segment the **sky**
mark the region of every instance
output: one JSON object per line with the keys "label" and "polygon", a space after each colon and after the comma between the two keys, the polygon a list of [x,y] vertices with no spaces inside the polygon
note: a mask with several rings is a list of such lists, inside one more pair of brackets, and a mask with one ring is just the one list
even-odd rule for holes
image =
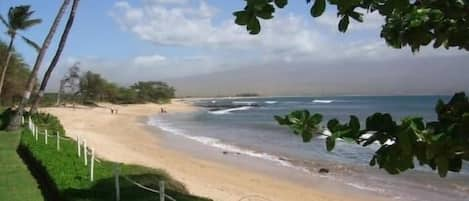
{"label": "sky", "polygon": [[[58,84],[67,68],[80,61],[82,71],[90,70],[102,74],[105,78],[124,86],[129,85],[140,80],[163,80],[175,84],[179,95],[228,95],[233,93],[252,92],[268,95],[321,94],[403,94],[400,80],[410,81],[409,85],[419,85],[424,77],[418,76],[423,74],[442,78],[445,82],[433,82],[408,91],[404,90],[405,94],[440,93],[450,94],[457,90],[467,90],[469,81],[450,82],[456,80],[460,80],[467,71],[463,66],[468,53],[455,49],[440,49],[424,48],[414,55],[409,48],[395,49],[390,47],[379,37],[380,27],[384,21],[381,16],[373,14],[365,14],[365,23],[352,23],[346,35],[337,31],[336,11],[330,7],[322,17],[313,19],[309,15],[309,5],[304,1],[291,1],[285,9],[277,10],[274,20],[261,22],[262,28],[260,35],[249,35],[245,29],[235,24],[232,12],[243,8],[244,1],[240,0],[93,0],[81,0],[74,25],[62,57],[50,81],[48,91],[57,90]],[[0,14],[5,15],[11,5],[28,4],[36,11],[34,16],[44,19],[42,24],[27,31],[22,34],[40,43],[44,38],[61,3],[59,0],[1,0],[0,5]],[[18,39],[15,46],[29,64],[33,64],[36,56],[34,50]],[[294,78],[308,74],[317,74],[321,72],[328,75],[328,80],[320,81],[316,77],[315,84],[325,87],[308,87],[311,83]],[[56,48],[59,35],[56,35],[41,69],[41,74],[45,71]],[[373,79],[375,83],[362,84],[372,75],[384,75],[383,82]],[[246,84],[247,73],[254,78],[249,82],[262,82],[263,87],[257,87],[259,83]],[[216,77],[230,77],[234,81],[229,85]],[[277,81],[282,76],[273,76],[272,71],[284,76],[281,88]],[[350,71],[361,71],[354,75],[354,79],[348,79]],[[381,86],[384,92],[370,86]],[[60,33],[65,22],[64,18],[58,33]],[[6,41],[7,37],[4,33],[0,39]],[[436,60],[444,61],[443,63],[431,62]]]}

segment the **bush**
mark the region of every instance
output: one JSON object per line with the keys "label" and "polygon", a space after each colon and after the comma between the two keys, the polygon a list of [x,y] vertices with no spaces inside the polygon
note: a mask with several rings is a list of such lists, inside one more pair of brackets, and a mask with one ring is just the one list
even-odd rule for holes
{"label": "bush", "polygon": [[[56,132],[58,131],[60,135],[64,136],[65,135],[65,131],[58,118],[50,114],[46,113],[39,112],[32,115],[31,114],[31,118],[36,125],[42,129],[47,129],[52,135],[52,132]],[[29,117],[29,113],[27,113],[26,116]]]}
{"label": "bush", "polygon": [[[61,140],[61,150],[58,152],[55,145],[55,136],[51,136],[48,145],[44,145],[44,138],[40,137],[37,142],[31,132],[25,129],[22,132],[21,142],[19,152],[28,164],[33,172],[43,185],[47,185],[46,197],[52,200],[77,201],[87,200],[88,201],[115,201],[115,192],[113,171],[117,163],[100,159],[99,162],[95,162],[94,177],[95,180],[91,183],[89,173],[89,166],[84,166],[83,157],[77,158],[77,146],[76,142],[69,138],[64,138],[67,140]],[[211,201],[208,199],[191,195],[186,189],[183,184],[171,178],[166,172],[141,166],[124,164],[120,164],[121,174],[143,185],[154,189],[158,189],[158,182],[162,180],[166,181],[166,193],[172,197],[179,201]],[[143,190],[131,183],[121,178],[120,186],[121,196],[121,200],[136,201],[145,201],[156,200],[160,195]],[[41,129],[46,128],[54,132],[58,129],[63,132],[63,128],[58,119],[50,114],[40,113],[32,117],[35,122]]]}

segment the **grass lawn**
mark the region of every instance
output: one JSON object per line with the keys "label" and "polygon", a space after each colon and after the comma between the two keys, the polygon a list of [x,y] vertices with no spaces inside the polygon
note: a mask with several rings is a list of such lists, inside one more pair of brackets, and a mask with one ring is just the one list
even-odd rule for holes
{"label": "grass lawn", "polygon": [[[37,142],[30,131],[25,129],[22,136],[21,143],[22,155],[26,155],[28,159],[28,164],[34,166],[36,170],[39,170],[42,180],[50,180],[47,182],[56,188],[49,192],[57,194],[61,200],[74,201],[115,201],[115,192],[113,170],[117,163],[103,160],[95,163],[94,178],[96,179],[91,183],[90,178],[89,166],[84,166],[83,156],[78,159],[76,142],[71,140],[61,140],[61,151],[57,153],[56,146],[56,137],[51,135],[48,146],[44,144],[44,137],[40,136]],[[173,179],[162,170],[157,170],[140,166],[120,164],[121,175],[124,175],[146,186],[154,189],[158,189],[158,181],[165,180],[167,187],[166,192],[178,201],[209,201],[209,199],[198,197],[190,194],[181,183]],[[153,201],[158,200],[158,194],[152,193],[141,189],[122,178],[121,177],[120,182],[121,201]]]}
{"label": "grass lawn", "polygon": [[5,201],[44,201],[43,197],[36,181],[19,156],[16,151],[20,140],[20,132],[8,132],[0,131],[0,200]]}

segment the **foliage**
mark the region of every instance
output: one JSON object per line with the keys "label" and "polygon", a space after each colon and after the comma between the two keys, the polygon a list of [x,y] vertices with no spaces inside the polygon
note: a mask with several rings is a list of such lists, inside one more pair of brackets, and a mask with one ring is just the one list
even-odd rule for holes
{"label": "foliage", "polygon": [[175,93],[175,89],[164,82],[157,82],[151,81],[145,82],[142,81],[138,82],[132,86],[130,88],[136,91],[139,100],[145,102],[153,102],[157,103],[166,102],[170,99],[174,97]]}
{"label": "foliage", "polygon": [[[115,200],[114,193],[114,182],[113,171],[116,163],[100,159],[100,162],[95,163],[94,177],[95,181],[90,183],[89,172],[89,167],[83,165],[83,158],[78,158],[76,152],[77,142],[70,140],[61,140],[61,151],[57,152],[54,143],[44,144],[41,137],[37,143],[30,132],[24,129],[21,141],[21,152],[26,155],[29,154],[32,160],[29,165],[34,166],[34,169],[38,169],[42,171],[44,175],[58,192],[60,200],[74,201],[83,200],[96,201]],[[161,170],[157,170],[135,165],[120,164],[121,174],[127,176],[148,187],[157,188],[159,180],[165,180],[168,194],[178,200],[185,201],[208,201],[208,199],[190,195],[183,185],[179,182],[171,178],[168,174]],[[125,180],[121,179],[121,200],[129,200],[150,201],[158,197],[158,195],[141,189],[130,183]]]}
{"label": "foliage", "polygon": [[[59,119],[55,116],[52,115],[48,113],[38,112],[40,113],[35,113],[31,115],[31,118],[36,125],[42,129],[47,129],[52,134],[56,134],[51,132],[56,132],[58,131],[60,135],[64,135],[65,134],[65,130],[61,124]],[[30,115],[27,112],[26,116]]]}
{"label": "foliage", "polygon": [[105,79],[98,74],[89,71],[80,77],[80,95],[82,96],[83,102],[98,101],[108,101],[114,103],[130,104],[150,102],[159,103],[167,102],[174,97],[175,89],[164,82],[152,81],[141,81],[136,83],[129,87],[120,87],[115,84]]}
{"label": "foliage", "polygon": [[[17,31],[21,30],[25,30],[29,28],[42,22],[42,20],[40,19],[31,19],[31,18],[34,13],[30,8],[32,8],[28,5],[19,5],[21,6],[10,7],[9,11],[8,12],[7,19],[0,15],[0,20],[7,28],[7,34],[14,39],[17,34]],[[39,45],[38,45],[34,42],[26,37],[22,36],[22,38],[25,42],[27,44],[31,46],[37,50],[39,50]]]}
{"label": "foliage", "polygon": [[[469,101],[467,96],[462,92],[454,95],[448,103],[439,100],[435,109],[439,120],[425,123],[422,117],[408,117],[399,122],[394,121],[390,114],[376,113],[366,119],[365,127],[361,129],[359,119],[351,115],[349,123],[341,123],[336,119],[332,119],[327,124],[327,128],[332,134],[326,138],[326,145],[328,152],[334,148],[336,139],[340,139],[350,142],[354,142],[363,146],[368,146],[374,143],[378,143],[380,147],[375,153],[369,164],[374,167],[377,164],[380,168],[384,168],[389,174],[396,174],[414,168],[414,160],[418,161],[420,165],[426,165],[437,171],[441,177],[445,177],[448,171],[460,172],[463,160],[469,161]],[[291,128],[295,134],[301,135],[304,141],[310,141],[312,138],[312,133],[316,134],[321,132],[318,126],[321,121],[321,114],[310,115],[308,111],[296,111],[283,117],[277,116],[275,118],[280,125],[285,125]]]}
{"label": "foliage", "polygon": [[17,149],[20,139],[20,132],[10,132],[0,131],[0,200],[17,201],[40,201],[44,200],[41,194],[41,192],[36,181],[17,153]]}
{"label": "foliage", "polygon": [[84,100],[88,99],[92,100],[101,101],[104,97],[102,96],[104,96],[103,92],[107,82],[104,78],[102,78],[100,74],[94,73],[90,71],[85,72],[80,79],[80,93],[82,97]]}
{"label": "foliage", "polygon": [[[312,4],[311,9],[311,17],[319,17],[325,12],[327,4],[336,8],[339,20],[338,29],[341,32],[346,32],[350,22],[350,18],[359,22],[363,22],[363,16],[365,12],[368,14],[376,12],[385,17],[385,21],[381,31],[381,37],[384,38],[387,44],[395,48],[410,46],[413,51],[418,51],[421,46],[427,46],[433,41],[433,46],[437,48],[442,46],[446,48],[455,47],[462,49],[469,50],[469,1],[465,0],[423,0],[417,1],[403,0],[315,0],[306,0],[306,4]],[[233,13],[236,18],[234,23],[244,26],[252,34],[257,34],[261,31],[261,27],[259,19],[272,19],[276,8],[283,8],[288,4],[288,0],[245,0],[246,2],[244,9]]]}
{"label": "foliage", "polygon": [[[21,56],[13,50],[14,51],[11,57],[8,68],[6,73],[4,86],[0,98],[2,105],[8,105],[19,100],[22,94],[20,93],[23,91],[26,84],[26,80],[30,72],[28,65],[26,64]],[[8,48],[5,43],[0,41],[0,58],[5,58],[8,53]]]}

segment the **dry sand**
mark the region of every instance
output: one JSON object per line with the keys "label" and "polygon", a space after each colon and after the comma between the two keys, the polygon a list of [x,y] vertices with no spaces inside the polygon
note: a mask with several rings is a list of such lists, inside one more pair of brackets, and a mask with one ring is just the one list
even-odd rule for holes
{"label": "dry sand", "polygon": [[[352,196],[321,191],[304,185],[290,182],[223,164],[194,158],[187,154],[165,148],[159,145],[158,139],[153,130],[149,130],[142,122],[142,118],[159,113],[161,106],[154,104],[146,104],[126,106],[121,106],[106,104],[100,104],[104,107],[92,108],[82,107],[76,109],[68,108],[44,108],[40,111],[46,111],[59,117],[66,130],[68,136],[75,138],[79,136],[87,140],[88,144],[95,149],[97,154],[102,158],[125,163],[138,164],[155,168],[160,168],[165,170],[176,179],[184,183],[191,193],[211,198],[217,201],[237,201],[245,195],[259,195],[274,201],[309,201],[376,200],[357,194]],[[193,106],[177,101],[163,106],[170,112],[187,112],[195,110]],[[109,109],[105,107],[112,107],[118,109],[118,115],[111,115]]]}

